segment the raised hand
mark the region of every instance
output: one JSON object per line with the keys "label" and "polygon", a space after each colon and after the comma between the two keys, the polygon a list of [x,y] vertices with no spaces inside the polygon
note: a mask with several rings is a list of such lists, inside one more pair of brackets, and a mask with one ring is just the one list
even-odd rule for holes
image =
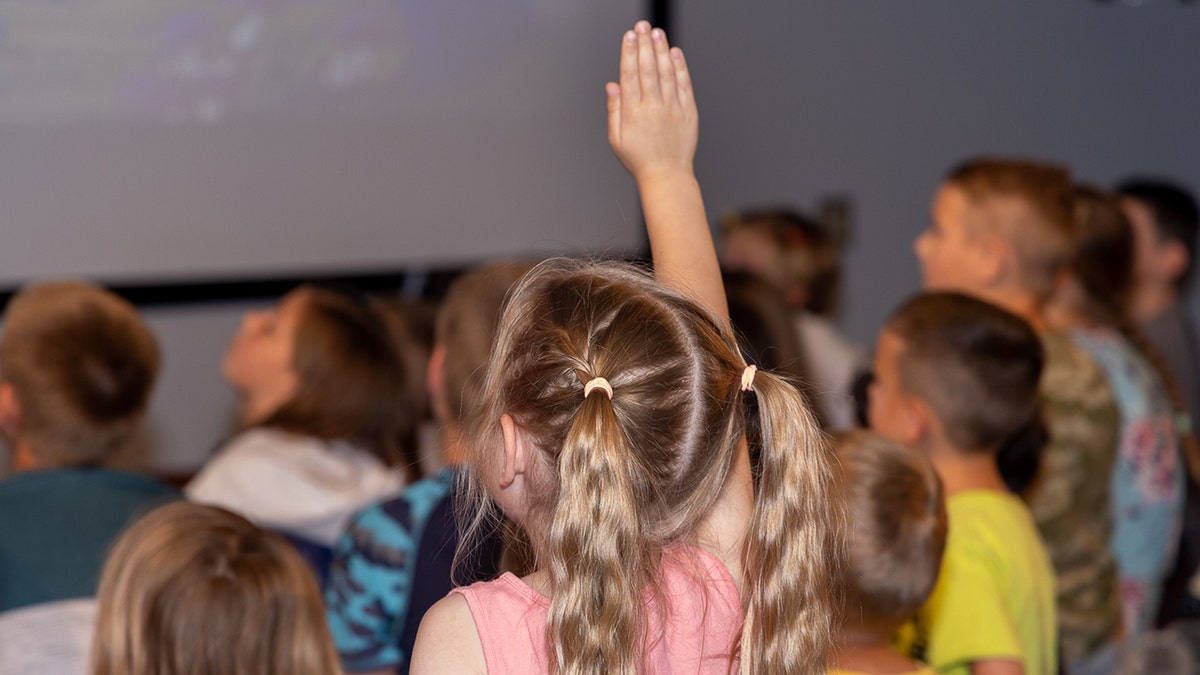
{"label": "raised hand", "polygon": [[692,168],[698,139],[698,118],[690,76],[681,50],[670,48],[664,33],[642,20],[621,39],[619,82],[606,84],[609,140],[614,152],[636,181],[641,198],[657,280],[691,297],[721,318],[728,320],[728,311],[721,276],[701,194]]}
{"label": "raised hand", "polygon": [[652,29],[648,22],[641,21],[623,36],[620,56],[619,83],[609,82],[606,87],[608,110],[608,135],[613,150],[630,173],[639,180],[661,171],[683,171],[691,174],[698,136],[698,117],[689,73],[681,49],[669,47],[665,33],[659,28]]}

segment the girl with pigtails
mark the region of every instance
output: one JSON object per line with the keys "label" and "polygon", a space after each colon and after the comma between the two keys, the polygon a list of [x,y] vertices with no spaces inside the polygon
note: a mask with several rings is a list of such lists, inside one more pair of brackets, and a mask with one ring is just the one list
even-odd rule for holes
{"label": "girl with pigtails", "polygon": [[[429,610],[422,623],[412,659],[413,673],[820,673],[831,630],[830,572],[840,556],[841,517],[830,507],[831,459],[813,415],[794,386],[743,361],[732,336],[721,279],[692,162],[697,141],[697,116],[688,72],[681,51],[669,47],[664,33],[641,21],[622,39],[619,83],[608,83],[609,138],[615,153],[636,180],[642,199],[655,265],[655,278],[627,266],[552,260],[537,266],[515,287],[506,304],[468,445],[475,493],[483,507],[470,506],[477,528],[499,508],[527,533],[536,557],[536,571],[458,589]],[[750,425],[760,448],[753,467],[745,438]]]}

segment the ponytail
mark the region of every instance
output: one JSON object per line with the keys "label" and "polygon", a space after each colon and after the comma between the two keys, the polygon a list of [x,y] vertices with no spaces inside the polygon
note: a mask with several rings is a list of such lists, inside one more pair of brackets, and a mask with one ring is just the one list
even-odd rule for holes
{"label": "ponytail", "polygon": [[843,557],[843,513],[833,496],[833,460],[828,443],[808,405],[794,385],[761,370],[754,377],[753,392],[744,395],[757,398],[761,441],[754,511],[747,541],[744,606],[746,617],[740,641],[740,673],[824,673],[825,652],[832,638],[833,606],[829,581]]}
{"label": "ponytail", "polygon": [[601,672],[634,675],[640,663],[641,626],[640,597],[653,575],[644,535],[633,454],[619,424],[609,395],[599,389],[590,390],[568,429],[558,460],[559,494],[552,512],[546,554],[552,590],[546,639],[551,648],[551,669],[560,675],[582,675]]}

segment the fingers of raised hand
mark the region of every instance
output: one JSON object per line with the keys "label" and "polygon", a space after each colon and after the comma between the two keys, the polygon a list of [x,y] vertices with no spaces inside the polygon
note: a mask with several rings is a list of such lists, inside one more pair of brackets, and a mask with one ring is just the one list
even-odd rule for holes
{"label": "fingers of raised hand", "polygon": [[676,92],[680,105],[689,109],[695,107],[694,94],[688,68],[682,50],[676,47],[670,49],[669,54],[673,69]]}
{"label": "fingers of raised hand", "polygon": [[638,76],[642,97],[651,100],[661,100],[663,94],[660,86],[657,59],[650,23],[640,20],[635,26],[635,32],[637,36],[637,60]]}
{"label": "fingers of raised hand", "polygon": [[638,37],[633,29],[624,34],[622,41],[619,70],[619,82],[621,99],[628,102],[636,102],[641,100],[641,85],[639,81],[638,46]]}
{"label": "fingers of raised hand", "polygon": [[665,33],[662,29],[656,28],[651,31],[651,42],[654,50],[659,88],[665,102],[674,103],[677,99],[675,76],[675,69],[670,52],[670,48]]}
{"label": "fingers of raised hand", "polygon": [[620,113],[622,93],[620,85],[614,82],[610,82],[605,85],[608,119],[608,135],[610,144],[615,147],[619,146],[620,140]]}

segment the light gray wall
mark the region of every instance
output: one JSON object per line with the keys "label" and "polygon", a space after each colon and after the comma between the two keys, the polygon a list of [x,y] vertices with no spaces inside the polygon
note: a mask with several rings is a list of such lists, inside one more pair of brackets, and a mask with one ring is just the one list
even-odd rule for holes
{"label": "light gray wall", "polygon": [[[929,199],[942,173],[960,158],[981,152],[1032,155],[1071,163],[1080,177],[1106,185],[1132,171],[1170,174],[1200,188],[1200,93],[1194,71],[1200,60],[1200,11],[1161,1],[1141,8],[1073,0],[1052,3],[939,0],[809,0],[805,2],[681,0],[675,6],[673,38],[684,47],[693,72],[701,110],[702,139],[697,164],[711,214],[751,204],[789,202],[807,207],[826,194],[853,198],[855,232],[847,255],[844,326],[856,340],[869,344],[885,314],[919,285],[910,243],[926,224]],[[218,362],[248,303],[215,306],[147,309],[146,315],[164,343],[165,365],[142,445],[123,455],[122,463],[176,471],[196,468],[229,427],[235,400],[219,375]],[[597,82],[596,105],[603,102]]]}
{"label": "light gray wall", "polygon": [[803,2],[695,0],[675,3],[673,39],[684,48],[693,75],[701,113],[701,142],[696,166],[711,214],[759,203],[813,205],[824,195],[848,195],[854,202],[854,233],[846,258],[843,323],[850,336],[868,345],[886,314],[920,284],[910,244],[928,221],[929,200],[942,174],[957,161],[978,153],[1026,155],[1068,163],[1081,179],[1108,185],[1133,171],[1170,174],[1200,189],[1200,92],[1195,75],[1200,59],[1200,10],[1175,2],[1151,1],[1143,7],[1078,0],[1051,2],[963,2],[959,0],[807,0]]}

